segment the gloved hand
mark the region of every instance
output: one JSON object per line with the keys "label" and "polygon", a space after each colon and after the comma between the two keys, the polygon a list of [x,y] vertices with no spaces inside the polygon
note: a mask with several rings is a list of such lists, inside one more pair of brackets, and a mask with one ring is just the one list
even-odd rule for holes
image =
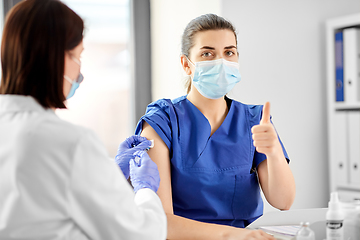
{"label": "gloved hand", "polygon": [[135,158],[133,154],[137,151],[141,150],[145,150],[151,146],[152,142],[148,140],[144,137],[134,135],[129,137],[119,145],[119,146],[116,157],[115,156],[115,161],[122,171],[125,176],[126,179],[130,178],[129,177],[129,161]]}
{"label": "gloved hand", "polygon": [[157,166],[150,158],[146,151],[138,151],[134,153],[135,159],[130,161],[130,179],[134,189],[135,194],[139,189],[144,188],[149,188],[155,192],[159,189],[160,178]]}

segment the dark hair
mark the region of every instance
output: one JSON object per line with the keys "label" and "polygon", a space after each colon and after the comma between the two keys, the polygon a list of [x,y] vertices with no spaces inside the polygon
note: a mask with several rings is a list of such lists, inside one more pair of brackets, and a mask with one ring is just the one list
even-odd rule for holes
{"label": "dark hair", "polygon": [[64,104],[65,98],[63,91],[64,60],[65,52],[73,49],[82,41],[83,37],[84,24],[82,19],[74,12],[64,4],[58,0],[27,0],[19,3],[12,8],[7,16],[2,38],[1,53],[2,77],[0,88],[0,94],[6,94],[29,95],[33,97],[45,108],[67,108]]}
{"label": "dark hair", "polygon": [[[237,37],[235,28],[230,22],[223,18],[214,14],[206,14],[198,17],[189,22],[184,31],[182,36],[181,53],[189,58],[189,54],[190,50],[194,45],[194,38],[197,33],[202,31],[211,30],[216,30],[227,29],[233,32],[235,37],[236,43],[237,45]],[[191,81],[189,79],[186,83],[187,94],[189,93],[191,85]]]}

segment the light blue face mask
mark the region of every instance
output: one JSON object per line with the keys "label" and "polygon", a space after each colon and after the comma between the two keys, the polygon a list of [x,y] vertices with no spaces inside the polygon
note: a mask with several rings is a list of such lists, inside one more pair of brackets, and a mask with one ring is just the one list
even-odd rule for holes
{"label": "light blue face mask", "polygon": [[[81,74],[80,72],[77,78],[78,79],[73,80],[69,77],[65,75],[64,76],[65,79],[72,84],[71,87],[71,88],[66,98],[67,99],[71,98],[75,93],[75,92],[78,88],[80,84],[83,80],[84,76],[83,78],[82,72]],[[75,57],[71,56],[71,59],[81,67],[81,62],[77,59]]]}
{"label": "light blue face mask", "polygon": [[230,91],[241,79],[239,69],[239,65],[237,62],[233,62],[222,59],[217,60],[205,61],[196,62],[195,65],[189,60],[190,63],[195,66],[195,70],[194,75],[192,82],[201,95],[207,98],[212,99],[217,99],[222,97]]}
{"label": "light blue face mask", "polygon": [[75,93],[75,92],[78,88],[80,84],[83,80],[83,76],[80,72],[79,75],[77,79],[73,80],[71,80],[68,76],[64,75],[64,78],[72,84],[71,87],[71,88],[66,98],[67,99],[71,98]]}

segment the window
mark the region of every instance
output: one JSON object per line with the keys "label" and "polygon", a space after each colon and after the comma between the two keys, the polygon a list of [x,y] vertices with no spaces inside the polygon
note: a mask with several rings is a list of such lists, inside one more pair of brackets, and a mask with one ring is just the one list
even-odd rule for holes
{"label": "window", "polygon": [[129,0],[64,0],[63,2],[66,4],[84,19],[85,25],[84,49],[81,60],[82,64],[81,72],[84,76],[84,80],[72,98],[67,101],[68,110],[56,110],[56,113],[63,119],[79,125],[82,125],[95,131],[105,145],[110,157],[115,157],[118,146],[124,139],[133,133],[133,126],[131,123],[132,105],[130,101],[131,93],[130,89],[131,85],[129,51],[130,25],[130,11]]}

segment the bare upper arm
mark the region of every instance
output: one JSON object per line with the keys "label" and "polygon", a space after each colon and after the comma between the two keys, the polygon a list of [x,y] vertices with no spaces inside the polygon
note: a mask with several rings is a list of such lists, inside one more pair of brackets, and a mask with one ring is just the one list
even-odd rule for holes
{"label": "bare upper arm", "polygon": [[170,213],[173,214],[172,194],[171,185],[171,175],[169,151],[168,147],[156,132],[149,124],[144,121],[143,124],[143,129],[140,136],[143,136],[150,140],[154,140],[154,147],[148,151],[150,157],[157,165],[159,171],[160,179],[160,185],[157,193],[160,198],[162,202],[163,207],[166,213]]}

